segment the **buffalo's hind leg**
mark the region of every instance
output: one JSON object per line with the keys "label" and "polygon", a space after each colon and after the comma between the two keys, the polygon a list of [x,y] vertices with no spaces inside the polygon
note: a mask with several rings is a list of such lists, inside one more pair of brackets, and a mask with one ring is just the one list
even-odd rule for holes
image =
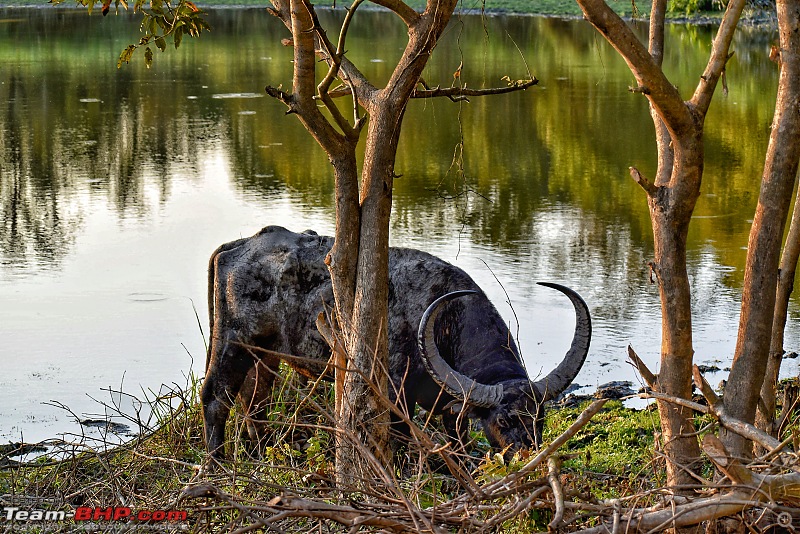
{"label": "buffalo's hind leg", "polygon": [[221,351],[211,359],[201,391],[201,398],[207,451],[215,458],[224,458],[224,436],[226,422],[234,400],[239,393],[247,375],[253,367],[253,358],[242,349],[226,341]]}
{"label": "buffalo's hind leg", "polygon": [[245,421],[251,445],[251,452],[260,452],[263,448],[265,441],[270,435],[269,422],[270,407],[272,403],[272,391],[274,382],[279,370],[280,359],[265,357],[257,360],[246,376],[239,392],[239,400],[245,416]]}

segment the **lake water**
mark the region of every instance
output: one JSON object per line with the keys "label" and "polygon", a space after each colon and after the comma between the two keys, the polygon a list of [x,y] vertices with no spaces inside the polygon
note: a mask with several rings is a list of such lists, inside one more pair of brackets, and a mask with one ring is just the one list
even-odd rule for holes
{"label": "lake water", "polygon": [[[0,10],[0,211],[0,440],[37,440],[63,433],[82,433],[73,416],[54,402],[85,418],[106,411],[95,399],[111,402],[110,388],[140,396],[161,390],[161,383],[183,385],[190,370],[202,373],[206,324],[206,266],[209,255],[220,243],[250,235],[269,223],[330,234],[334,225],[332,176],[327,158],[284,106],[263,95],[264,85],[291,84],[291,49],[280,45],[287,32],[263,10],[224,10],[211,12],[212,33],[157,56],[152,70],[145,69],[140,58],[117,70],[118,52],[139,37],[137,20],[128,15],[101,17],[64,9]],[[652,128],[644,98],[626,91],[634,81],[624,64],[586,22],[543,18],[462,16],[455,21],[424,75],[430,85],[448,85],[463,59],[462,80],[472,87],[502,85],[501,77],[525,78],[529,67],[541,83],[526,92],[457,104],[444,100],[413,102],[405,120],[398,160],[391,233],[393,245],[421,248],[464,268],[481,284],[513,327],[532,376],[549,370],[568,349],[574,317],[566,298],[534,282],[557,281],[578,290],[593,310],[594,336],[589,359],[576,382],[592,388],[611,380],[637,380],[625,360],[628,343],[656,369],[660,344],[658,289],[648,280],[652,241],[645,197],[627,174],[632,164],[651,177],[656,164]],[[773,33],[746,29],[738,34],[728,72],[729,96],[718,95],[707,121],[707,169],[690,236],[689,266],[694,294],[696,362],[727,367],[735,344],[747,235],[755,204],[772,114],[778,68],[767,59]],[[380,84],[404,45],[403,24],[385,12],[360,13],[348,39],[349,58]],[[677,26],[668,27],[669,55],[664,67],[685,95],[693,89],[710,48],[713,28]],[[787,349],[799,347],[798,306],[792,303]],[[788,360],[783,374],[797,374],[796,360]],[[324,12],[322,21],[340,20],[341,13]],[[463,159],[453,159],[463,138]],[[124,410],[136,408],[123,396]]]}

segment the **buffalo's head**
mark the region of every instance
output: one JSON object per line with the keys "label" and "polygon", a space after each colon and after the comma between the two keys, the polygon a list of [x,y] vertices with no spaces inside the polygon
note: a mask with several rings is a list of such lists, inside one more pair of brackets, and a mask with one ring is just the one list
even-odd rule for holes
{"label": "buffalo's head", "polygon": [[491,445],[496,449],[503,450],[507,449],[512,452],[520,448],[528,448],[540,445],[542,437],[544,418],[544,402],[537,398],[529,383],[505,385],[503,398],[502,402],[496,406],[482,410],[476,410],[475,414],[479,416],[486,436]]}
{"label": "buffalo's head", "polygon": [[423,363],[431,377],[449,394],[460,402],[472,417],[480,419],[487,438],[493,447],[512,451],[541,444],[544,418],[543,403],[555,398],[565,390],[578,374],[587,356],[591,337],[591,321],[588,307],[579,295],[567,287],[551,283],[540,283],[563,292],[572,301],[576,314],[575,332],[571,346],[561,363],[545,377],[536,381],[514,379],[504,381],[501,375],[494,384],[481,383],[452,368],[441,356],[434,340],[434,323],[444,304],[452,299],[477,293],[471,290],[451,292],[435,300],[426,310],[420,322],[418,334],[418,343]]}

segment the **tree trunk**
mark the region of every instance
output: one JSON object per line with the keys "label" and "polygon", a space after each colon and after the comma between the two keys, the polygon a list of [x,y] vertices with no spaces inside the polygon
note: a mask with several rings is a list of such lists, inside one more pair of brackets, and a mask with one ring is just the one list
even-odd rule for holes
{"label": "tree trunk", "polygon": [[[797,31],[800,20],[800,2],[796,0],[778,0],[777,5],[780,40],[779,60],[781,65],[776,106],[757,208],[750,234],[745,274],[740,322],[734,359],[724,394],[725,409],[733,417],[753,424],[769,355],[776,299],[779,259],[784,228],[789,209],[800,156],[800,36]],[[740,436],[724,430],[719,435],[732,457],[749,456],[752,452],[750,443]]]}
{"label": "tree trunk", "polygon": [[795,203],[789,231],[782,255],[779,271],[771,339],[766,371],[761,391],[761,397],[762,403],[756,413],[756,426],[760,429],[777,438],[779,429],[775,427],[777,386],[784,350],[784,336],[790,297],[793,290],[797,263],[800,256],[800,196]]}
{"label": "tree trunk", "polygon": [[[638,84],[634,91],[647,96],[656,130],[658,153],[658,170],[653,184],[632,167],[631,174],[647,194],[654,235],[655,257],[651,266],[658,280],[662,314],[662,335],[661,360],[658,388],[664,393],[683,398],[691,397],[692,343],[691,294],[686,267],[686,239],[693,210],[699,194],[703,169],[703,124],[717,83],[724,69],[734,31],[744,5],[744,0],[731,0],[714,42],[708,64],[691,99],[686,103],[660,68],[664,52],[664,19],[667,0],[653,0],[648,48],[644,46],[630,29],[609,7],[603,0],[577,0],[586,18],[601,33],[626,61]],[[699,458],[700,450],[695,436],[691,411],[663,402],[658,402],[667,459],[668,484],[677,488],[692,482],[691,469]]]}
{"label": "tree trunk", "polygon": [[[686,399],[691,398],[692,391],[691,374],[693,356],[691,308],[691,293],[686,266],[686,240],[691,213],[678,216],[670,210],[664,210],[660,203],[651,197],[650,205],[655,247],[655,258],[652,266],[658,280],[662,314],[662,335],[660,371],[658,375],[658,390],[664,393]],[[680,486],[692,483],[691,471],[701,454],[695,434],[692,410],[659,400],[659,411],[667,463],[668,485]]]}
{"label": "tree trunk", "polygon": [[[339,422],[340,430],[336,451],[337,481],[341,486],[355,478],[369,479],[368,475],[377,466],[391,466],[389,439],[389,412],[386,404],[389,398],[388,361],[388,271],[389,225],[395,159],[403,106],[399,113],[379,100],[367,133],[361,192],[361,225],[354,304],[352,316],[352,342],[348,348],[349,368],[355,370],[346,374]],[[361,444],[366,444],[369,455],[365,455]]]}
{"label": "tree trunk", "polygon": [[[456,6],[456,0],[430,0],[421,15],[399,0],[382,0],[378,3],[395,12],[409,28],[409,42],[386,86],[380,90],[371,85],[351,62],[344,57],[347,28],[362,0],[356,0],[348,10],[336,45],[329,40],[308,0],[272,0],[275,13],[291,31],[294,50],[294,73],[292,94],[269,86],[267,92],[287,104],[327,153],[334,168],[336,187],[336,241],[326,260],[331,274],[335,304],[332,324],[318,322],[336,355],[337,413],[337,481],[341,486],[365,485],[376,476],[387,475],[386,467],[391,463],[389,441],[388,328],[388,277],[389,223],[396,153],[404,112],[424,68]],[[331,82],[338,77],[349,88],[353,103],[354,122],[352,127],[327,92]],[[358,115],[362,107],[370,117],[360,186],[354,152],[365,120]],[[316,80],[317,56],[328,66],[328,72],[318,86]],[[337,347],[333,329],[340,332],[343,347]],[[317,102],[322,102],[332,119],[321,113]]]}
{"label": "tree trunk", "polygon": [[[678,211],[656,195],[649,195],[648,200],[655,245],[653,269],[658,279],[662,316],[662,336],[660,372],[658,378],[658,388],[667,394],[689,399],[692,393],[691,372],[693,357],[693,340],[691,310],[691,293],[686,265],[686,241],[691,215],[699,190],[702,173],[703,151],[702,136],[698,136],[683,147],[679,154],[681,161],[677,162],[671,133],[655,106],[650,102],[650,110],[656,133],[658,163],[655,186],[668,188],[670,183],[692,183],[687,198],[692,204]],[[700,454],[699,444],[691,435],[694,431],[692,410],[659,400],[658,405],[666,458],[667,480],[672,487],[692,484],[691,471]],[[666,0],[653,0],[651,14],[648,49],[655,63],[661,66],[664,54],[664,23],[667,4]],[[662,188],[662,196],[669,190]]]}
{"label": "tree trunk", "polygon": [[[658,377],[658,389],[664,393],[686,399],[691,398],[692,382],[693,340],[691,310],[691,292],[686,265],[686,243],[691,216],[699,194],[703,165],[702,125],[698,125],[694,134],[685,136],[679,141],[670,141],[671,149],[664,146],[664,141],[659,137],[659,170],[655,184],[647,195],[654,235],[654,261],[651,266],[658,280],[662,314],[662,335],[660,371]],[[668,481],[670,486],[684,486],[692,483],[692,472],[701,452],[694,433],[693,414],[689,409],[660,401],[659,410],[667,462]]]}

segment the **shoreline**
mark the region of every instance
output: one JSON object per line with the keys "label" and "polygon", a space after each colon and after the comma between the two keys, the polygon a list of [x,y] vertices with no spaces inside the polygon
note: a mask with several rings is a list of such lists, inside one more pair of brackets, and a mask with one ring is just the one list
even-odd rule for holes
{"label": "shoreline", "polygon": [[[491,17],[501,16],[554,18],[568,20],[582,20],[583,16],[577,9],[577,4],[571,1],[558,1],[564,10],[548,10],[524,11],[502,7],[491,7],[484,9],[462,9],[458,13],[462,15],[479,15]],[[773,29],[777,29],[776,15],[773,11],[746,8],[739,22],[739,27]],[[666,23],[705,26],[718,24],[724,12],[703,12],[692,15],[667,13]],[[33,9],[60,9],[85,10],[85,7],[67,2],[55,4],[45,3],[29,3],[29,0],[18,3],[0,4],[0,10]],[[246,1],[242,3],[216,3],[212,5],[198,2],[198,7],[207,11],[220,10],[229,10],[266,9],[267,2],[260,3],[255,0],[251,2]],[[622,11],[619,15],[626,21],[648,22],[649,13],[643,13],[634,17]],[[317,3],[316,8],[325,10],[343,8],[343,5],[334,7],[334,2],[323,2]],[[370,4],[361,8],[367,10],[390,11],[382,6]],[[411,2],[411,8],[419,9],[415,2]],[[626,3],[626,8],[631,5]]]}

